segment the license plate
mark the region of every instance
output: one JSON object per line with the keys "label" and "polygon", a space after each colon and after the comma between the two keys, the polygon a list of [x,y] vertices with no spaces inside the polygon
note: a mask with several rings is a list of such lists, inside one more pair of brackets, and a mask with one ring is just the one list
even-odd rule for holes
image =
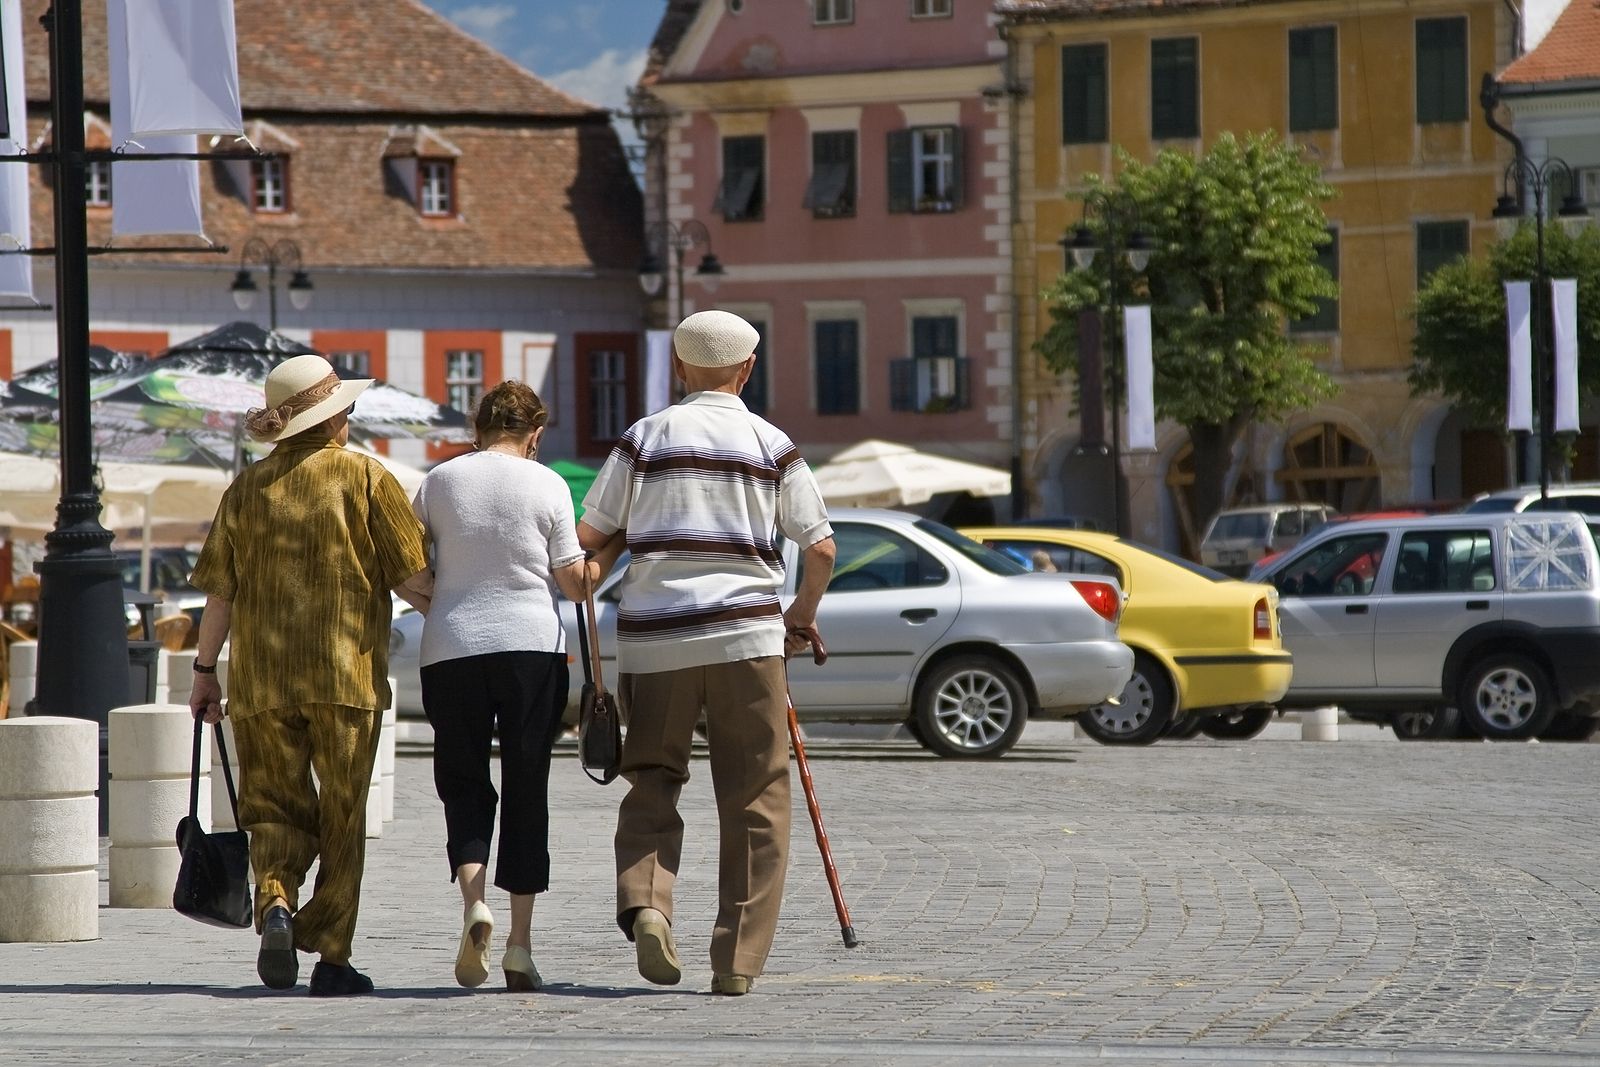
{"label": "license plate", "polygon": [[1218,553],[1219,562],[1225,564],[1236,564],[1245,562],[1247,554],[1245,550],[1219,550]]}

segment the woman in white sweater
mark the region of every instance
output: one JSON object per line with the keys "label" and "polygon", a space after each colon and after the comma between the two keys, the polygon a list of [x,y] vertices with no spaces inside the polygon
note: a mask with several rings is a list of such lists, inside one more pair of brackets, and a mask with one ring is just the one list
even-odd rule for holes
{"label": "woman in white sweater", "polygon": [[[437,792],[445,807],[451,877],[459,883],[465,911],[454,976],[462,986],[475,987],[487,979],[494,916],[485,901],[486,870],[498,799],[503,799],[494,885],[510,894],[511,924],[502,965],[509,990],[537,990],[542,982],[531,957],[531,920],[535,895],[549,888],[547,784],[551,755],[568,697],[568,669],[556,591],[580,601],[599,572],[577,543],[573,507],[566,481],[534,458],[549,415],[537,394],[522,382],[506,381],[484,395],[475,414],[476,450],[439,465],[426,476],[413,504],[432,542],[436,586],[423,631],[420,662],[423,705],[435,736],[434,772]],[[490,773],[491,738],[499,731],[502,791],[498,797]]]}

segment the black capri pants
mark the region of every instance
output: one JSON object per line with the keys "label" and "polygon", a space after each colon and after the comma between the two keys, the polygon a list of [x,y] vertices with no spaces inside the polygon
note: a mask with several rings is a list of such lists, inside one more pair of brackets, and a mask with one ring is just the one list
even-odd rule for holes
{"label": "black capri pants", "polygon": [[[436,790],[445,807],[448,858],[452,882],[463,863],[487,864],[498,799],[504,798],[494,885],[509,893],[522,895],[546,892],[551,868],[548,849],[548,780],[552,752],[568,697],[569,672],[565,653],[516,651],[486,654],[438,662],[421,668],[421,691],[426,716],[434,731],[434,774]],[[497,794],[490,773],[491,740],[497,727],[501,757],[501,794]]]}

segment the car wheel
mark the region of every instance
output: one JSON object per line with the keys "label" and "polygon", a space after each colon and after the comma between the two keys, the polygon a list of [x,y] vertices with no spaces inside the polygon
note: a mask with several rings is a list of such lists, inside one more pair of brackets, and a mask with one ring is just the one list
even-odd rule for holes
{"label": "car wheel", "polygon": [[1538,736],[1556,715],[1551,684],[1541,666],[1529,657],[1515,653],[1493,653],[1468,671],[1461,684],[1459,705],[1462,713],[1476,733],[1488,740],[1522,740]]}
{"label": "car wheel", "polygon": [[1191,739],[1199,734],[1205,722],[1205,716],[1196,713],[1192,713],[1182,718],[1170,722],[1162,734],[1163,740],[1182,740]]}
{"label": "car wheel", "polygon": [[909,719],[903,724],[910,736],[917,742],[919,746],[925,749],[930,747],[923,732],[915,717]]}
{"label": "car wheel", "polygon": [[1397,738],[1404,740],[1431,740],[1452,739],[1457,736],[1459,713],[1455,707],[1411,708],[1394,714],[1390,717],[1390,725]]}
{"label": "car wheel", "polygon": [[1566,742],[1587,742],[1600,728],[1600,719],[1568,713],[1564,713],[1556,716],[1540,735],[1540,740]]}
{"label": "car wheel", "polygon": [[1175,707],[1172,684],[1157,662],[1145,654],[1136,654],[1132,674],[1122,693],[1120,704],[1102,704],[1079,714],[1078,725],[1097,742],[1109,745],[1129,745],[1150,744],[1157,740],[1171,722]]}
{"label": "car wheel", "polygon": [[941,756],[961,758],[998,757],[1016,744],[1027,722],[1027,708],[1023,687],[1009,668],[991,657],[976,655],[957,656],[936,666],[922,681],[917,690],[915,736],[929,750]]}
{"label": "car wheel", "polygon": [[1201,729],[1207,736],[1221,740],[1243,740],[1253,738],[1264,730],[1274,714],[1274,709],[1269,708],[1237,708],[1208,718]]}

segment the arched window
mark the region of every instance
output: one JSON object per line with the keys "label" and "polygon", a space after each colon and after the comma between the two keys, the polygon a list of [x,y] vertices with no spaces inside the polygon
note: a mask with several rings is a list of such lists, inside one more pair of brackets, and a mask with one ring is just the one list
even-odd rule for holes
{"label": "arched window", "polygon": [[1380,483],[1378,466],[1372,452],[1348,428],[1329,422],[1310,426],[1294,434],[1285,445],[1282,469],[1275,475],[1283,487],[1285,498],[1293,501],[1324,502],[1346,513],[1372,510],[1380,503]]}

